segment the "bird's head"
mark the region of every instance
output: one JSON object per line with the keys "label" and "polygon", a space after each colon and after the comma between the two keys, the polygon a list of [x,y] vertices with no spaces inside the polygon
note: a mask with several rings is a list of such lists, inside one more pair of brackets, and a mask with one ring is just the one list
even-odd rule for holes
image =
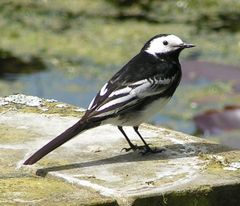
{"label": "bird's head", "polygon": [[149,53],[155,56],[163,54],[172,53],[180,53],[183,49],[188,48],[194,47],[196,45],[185,43],[178,37],[174,35],[170,34],[160,34],[156,36],[155,36],[148,41],[146,43],[142,49],[142,51],[148,52]]}

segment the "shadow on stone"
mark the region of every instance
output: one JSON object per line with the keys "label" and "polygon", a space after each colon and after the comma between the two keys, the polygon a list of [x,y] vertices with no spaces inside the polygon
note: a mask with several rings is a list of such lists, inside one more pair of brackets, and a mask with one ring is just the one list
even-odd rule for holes
{"label": "shadow on stone", "polygon": [[83,168],[88,167],[101,165],[105,165],[117,163],[145,161],[161,160],[165,160],[197,156],[201,154],[215,154],[234,150],[234,149],[224,146],[218,144],[210,143],[190,143],[188,144],[178,144],[166,145],[163,152],[154,154],[142,155],[135,152],[131,152],[114,156],[112,157],[91,161],[80,163],[76,163],[58,166],[43,168],[37,170],[36,175],[44,177],[50,172],[53,172],[67,170]]}

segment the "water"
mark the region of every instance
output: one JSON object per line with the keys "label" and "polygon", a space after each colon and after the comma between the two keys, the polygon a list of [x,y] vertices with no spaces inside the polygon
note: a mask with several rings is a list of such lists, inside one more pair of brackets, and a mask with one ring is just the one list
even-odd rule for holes
{"label": "water", "polygon": [[43,98],[54,99],[81,107],[86,108],[89,103],[94,96],[97,90],[97,85],[100,83],[93,79],[87,79],[80,76],[73,77],[69,76],[62,72],[54,69],[51,69],[43,72],[33,73],[28,75],[24,74],[18,75],[8,75],[7,80],[13,80],[18,82],[24,85],[24,87],[21,92],[28,95],[38,96]]}
{"label": "water", "polygon": [[[104,85],[104,81],[98,79],[93,77],[91,78],[85,78],[81,76],[77,76],[69,75],[63,72],[56,69],[50,69],[45,71],[29,74],[11,74],[5,75],[5,80],[9,81],[14,81],[24,85],[23,89],[17,92],[49,99],[55,99],[59,101],[85,108],[87,108],[92,99],[103,85]],[[193,133],[195,129],[194,124],[190,121],[184,121],[171,116],[160,112],[159,114],[152,118],[151,123],[158,125],[164,125],[170,128],[189,133]],[[175,96],[166,107],[165,107],[164,111],[174,107]]]}
{"label": "water", "polygon": [[[51,99],[55,99],[59,101],[75,105],[80,107],[87,108],[92,99],[107,80],[111,77],[114,72],[108,75],[109,71],[104,70],[106,78],[99,78],[93,75],[77,75],[53,68],[49,68],[49,69],[39,72],[28,74],[5,74],[3,79],[0,82],[4,82],[8,84],[23,85],[16,89],[10,90],[8,94],[20,93]],[[187,81],[183,80],[170,102],[149,122],[151,123],[186,133],[191,134],[196,134],[196,128],[192,118],[195,114],[199,113],[200,110],[204,111],[208,108],[215,108],[218,106],[214,100],[214,102],[208,101],[205,95],[209,96],[208,91],[203,90],[213,83],[211,81],[201,76],[193,81]],[[200,101],[200,104],[193,102],[194,100]],[[240,142],[238,139],[232,141]]]}

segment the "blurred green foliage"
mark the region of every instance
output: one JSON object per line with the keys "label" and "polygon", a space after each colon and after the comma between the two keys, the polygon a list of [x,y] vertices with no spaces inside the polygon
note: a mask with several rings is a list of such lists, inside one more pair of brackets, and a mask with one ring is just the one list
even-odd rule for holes
{"label": "blurred green foliage", "polygon": [[135,18],[140,20],[144,20],[148,21],[152,23],[169,22],[174,21],[184,23],[190,23],[196,26],[197,31],[204,29],[216,30],[218,31],[224,29],[235,32],[240,30],[239,22],[240,20],[240,1],[236,0],[201,0],[203,1],[195,0],[177,0],[179,1],[171,0],[160,0],[162,1],[154,0],[105,0],[115,6],[118,11],[118,18],[121,19]]}
{"label": "blurred green foliage", "polygon": [[144,42],[152,36],[161,33],[173,33],[180,36],[184,39],[197,45],[196,49],[190,53],[183,53],[184,58],[204,59],[210,61],[235,64],[239,63],[240,44],[239,21],[240,1],[236,0],[180,0],[176,1],[172,0],[139,0],[135,1],[129,0],[70,0],[72,1],[64,0],[2,0],[0,3],[0,27],[1,31],[0,48],[5,51],[9,51],[17,57],[21,57],[35,56],[40,58],[47,64],[52,64],[59,68],[67,68],[73,72],[82,72],[78,65],[88,66],[88,75],[104,75],[96,67],[104,68],[107,70],[114,70],[127,61],[128,59],[139,51]]}

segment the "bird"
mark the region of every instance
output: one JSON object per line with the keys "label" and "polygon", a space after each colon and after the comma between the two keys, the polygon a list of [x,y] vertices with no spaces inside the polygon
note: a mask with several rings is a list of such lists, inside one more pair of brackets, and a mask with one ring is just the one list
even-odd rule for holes
{"label": "bird", "polygon": [[[127,63],[115,74],[110,79],[100,90],[90,103],[82,118],[73,125],[37,151],[22,164],[27,165],[31,165],[35,163],[52,151],[60,146],[80,133],[98,126],[107,124],[111,124],[116,126],[124,136],[130,147],[124,149],[127,151],[131,150],[136,151],[142,151],[142,154],[162,152],[161,150],[153,149],[146,142],[138,130],[140,124],[148,120],[154,115],[170,100],[179,84],[182,76],[181,67],[179,60],[179,55],[184,49],[193,47],[196,45],[186,43],[177,36],[173,34],[158,34],[147,41],[137,55],[135,56]],[[123,129],[124,126],[131,126],[143,142],[143,146],[133,144]]]}

